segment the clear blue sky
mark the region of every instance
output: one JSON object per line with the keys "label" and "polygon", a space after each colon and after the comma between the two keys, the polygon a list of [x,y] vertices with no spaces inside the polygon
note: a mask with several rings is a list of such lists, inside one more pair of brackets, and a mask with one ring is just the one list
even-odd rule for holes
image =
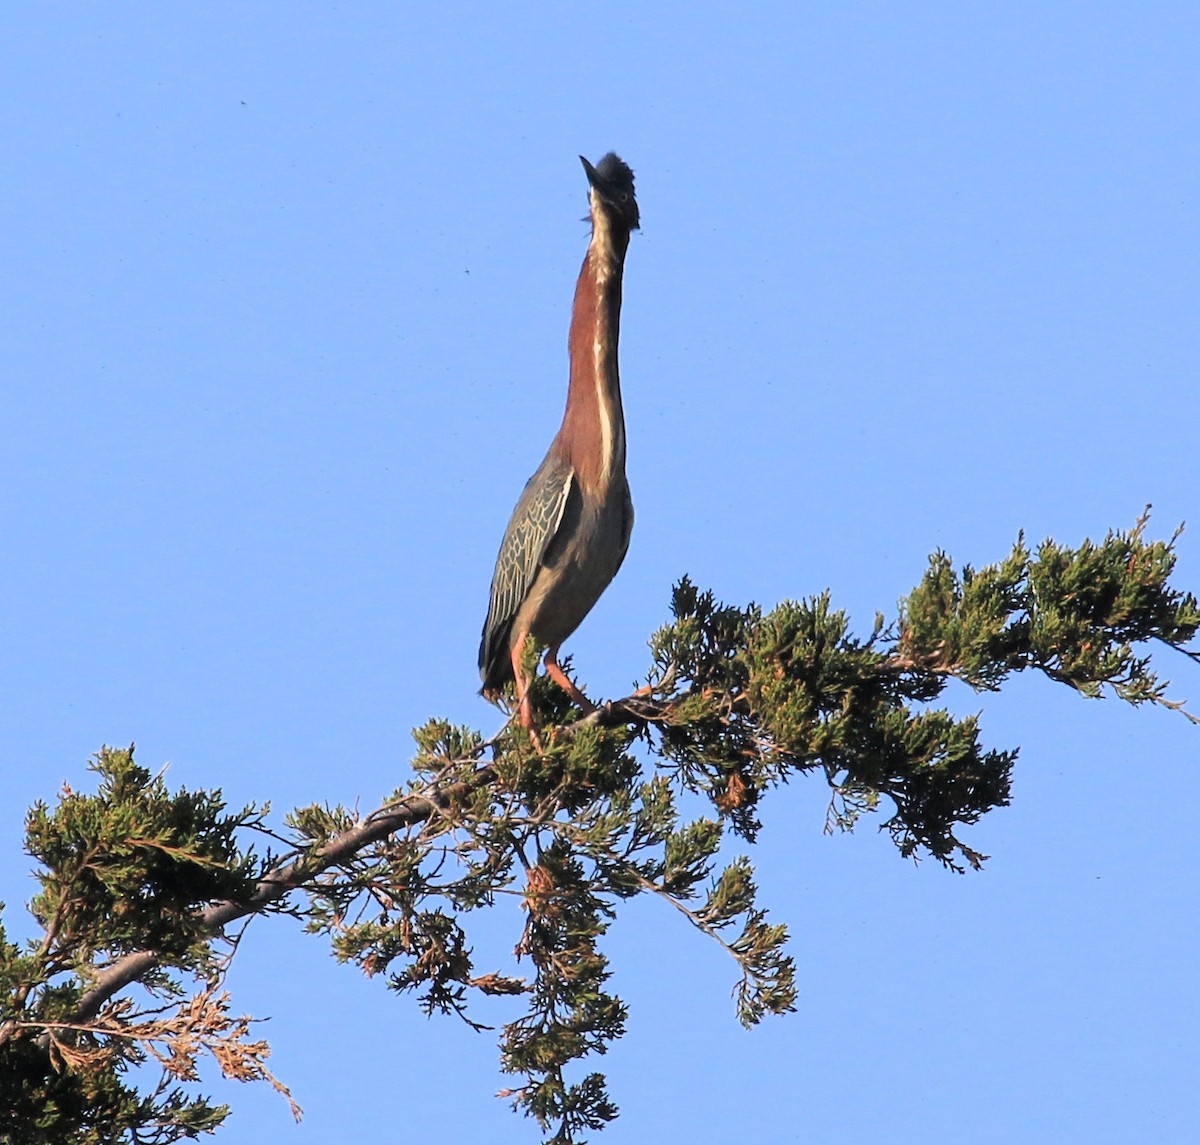
{"label": "clear blue sky", "polygon": [[[495,551],[511,505],[559,422],[570,294],[587,235],[581,154],[618,150],[636,170],[644,224],[628,255],[622,354],[636,527],[626,567],[568,648],[593,693],[617,695],[646,670],[645,636],[664,620],[671,582],[685,572],[733,602],[832,592],[863,629],[913,586],[934,547],[976,564],[1000,558],[1019,532],[1071,541],[1131,524],[1150,501],[1157,536],[1186,519],[1178,583],[1200,589],[1200,468],[1196,460],[1200,14],[1185,4],[627,4],[536,6],[349,4],[95,5],[10,5],[1,17],[1,383],[0,896],[18,933],[31,887],[19,832],[28,802],[86,782],[84,762],[100,744],[137,741],[141,760],[187,786],[221,787],[232,801],[374,803],[406,778],[410,728],[436,713],[492,731],[499,716],[476,695],[475,653]],[[993,860],[966,878],[902,861],[869,821],[852,837],[824,838],[822,784],[799,782],[770,803],[758,857],[764,901],[792,927],[801,991],[798,1012],[745,1034],[732,1017],[733,967],[664,905],[637,903],[609,942],[632,1031],[602,1063],[624,1113],[604,1142],[1192,1142],[1200,1115],[1196,810],[1200,732],[1169,712],[1130,710],[1030,679],[997,698],[954,692],[956,711],[980,711],[990,746],[1022,746],[1012,809],[996,812],[967,837]],[[502,1086],[493,1042],[364,980],[286,920],[254,924],[231,981],[237,1006],[271,1017],[272,1063],[308,1112],[299,1128],[270,1091],[211,1082],[236,1108],[221,1141],[537,1140],[491,1093]],[[1176,694],[1200,702],[1200,668],[1164,658]],[[511,950],[514,932],[484,929],[479,952]]]}

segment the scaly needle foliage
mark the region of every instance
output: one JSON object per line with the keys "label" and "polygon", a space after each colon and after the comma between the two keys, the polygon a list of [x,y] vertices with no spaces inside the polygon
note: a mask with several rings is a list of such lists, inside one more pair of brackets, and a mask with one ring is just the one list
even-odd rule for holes
{"label": "scaly needle foliage", "polygon": [[[951,678],[990,693],[1016,672],[1034,670],[1083,694],[1183,709],[1151,666],[1150,645],[1184,651],[1200,626],[1198,601],[1170,586],[1175,540],[1147,542],[1144,518],[1132,530],[1072,549],[1047,540],[1033,553],[1022,540],[996,565],[958,570],[939,552],[890,625],[879,615],[867,636],[856,636],[828,593],[764,610],[726,606],[684,578],[672,593],[673,619],[651,639],[652,667],[645,690],[584,715],[544,678],[534,682],[541,746],[510,722],[492,740],[436,719],[417,730],[413,779],[368,817],[316,805],[293,811],[281,836],[267,831],[264,808],[228,813],[219,792],[171,792],[124,751],[100,752],[96,795],[64,790],[54,810],[39,803],[28,815],[27,846],[39,865],[42,889],[31,905],[44,937],[22,949],[0,936],[0,1141],[171,1142],[215,1129],[228,1111],[193,1093],[200,1058],[211,1056],[226,1076],[280,1085],[265,1068],[266,1042],[251,1040],[251,1018],[231,1018],[220,982],[232,950],[227,930],[237,919],[273,911],[298,915],[336,954],[432,1012],[457,1014],[478,1030],[483,999],[509,997],[510,1017],[499,1031],[501,1065],[515,1080],[506,1095],[556,1142],[578,1142],[617,1115],[600,1072],[584,1072],[625,1030],[627,1007],[612,992],[603,936],[625,900],[649,893],[681,912],[734,960],[737,1017],[748,1026],[793,1008],[796,990],[786,931],[760,907],[749,857],[719,858],[729,838],[754,846],[761,802],[780,783],[815,772],[829,788],[829,826],[851,829],[862,814],[878,811],[903,856],[927,854],[958,870],[984,861],[959,833],[1008,799],[1016,751],[983,747],[977,716],[957,717],[935,703]],[[504,965],[476,966],[471,934],[474,916],[506,899],[519,904],[522,923]],[[130,1067],[152,1058],[162,1066],[162,1083],[147,1093],[130,1077]],[[284,856],[257,856],[246,842],[264,834],[283,843]]]}

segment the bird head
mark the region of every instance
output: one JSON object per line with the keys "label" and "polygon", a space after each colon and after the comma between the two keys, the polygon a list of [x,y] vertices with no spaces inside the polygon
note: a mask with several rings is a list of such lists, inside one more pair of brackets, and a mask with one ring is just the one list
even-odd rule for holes
{"label": "bird head", "polygon": [[612,219],[631,231],[639,228],[640,220],[639,211],[635,196],[633,171],[613,152],[609,152],[594,167],[584,156],[580,157],[590,185],[593,208],[603,209]]}

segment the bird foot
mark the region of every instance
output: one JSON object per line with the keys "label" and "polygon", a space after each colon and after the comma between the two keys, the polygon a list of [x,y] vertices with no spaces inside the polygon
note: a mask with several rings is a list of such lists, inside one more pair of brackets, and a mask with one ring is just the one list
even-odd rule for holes
{"label": "bird foot", "polygon": [[587,714],[595,711],[596,707],[567,675],[558,663],[552,650],[546,654],[543,663],[550,678]]}
{"label": "bird foot", "polygon": [[535,749],[540,753],[545,754],[545,749],[538,733],[529,696],[525,694],[521,699],[516,714],[521,725],[528,735]]}

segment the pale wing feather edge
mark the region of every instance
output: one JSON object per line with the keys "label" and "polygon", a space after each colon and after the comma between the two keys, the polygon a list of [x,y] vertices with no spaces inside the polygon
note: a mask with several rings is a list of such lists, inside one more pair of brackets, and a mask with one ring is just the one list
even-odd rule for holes
{"label": "pale wing feather edge", "polygon": [[544,556],[559,529],[574,480],[573,470],[568,464],[548,458],[528,482],[511,516],[498,554],[492,583],[488,613],[483,630],[480,653],[480,667],[485,676],[496,652],[494,642],[504,636],[529,592]]}

